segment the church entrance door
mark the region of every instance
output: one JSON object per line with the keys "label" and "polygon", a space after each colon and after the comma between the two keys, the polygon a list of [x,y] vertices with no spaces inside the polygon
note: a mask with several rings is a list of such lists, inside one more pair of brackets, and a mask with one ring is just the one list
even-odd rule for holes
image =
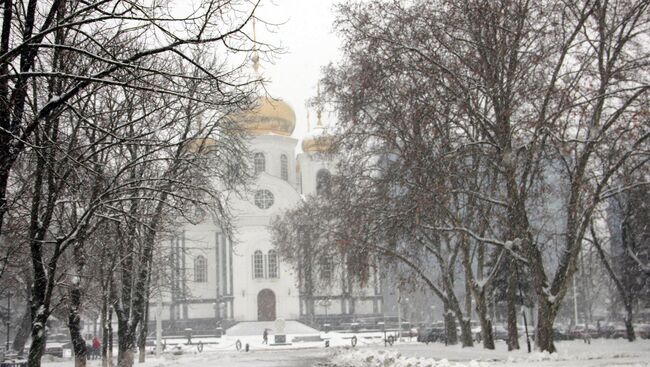
{"label": "church entrance door", "polygon": [[275,295],[273,291],[269,289],[264,289],[259,292],[257,297],[258,311],[258,321],[274,321],[276,318],[276,299]]}

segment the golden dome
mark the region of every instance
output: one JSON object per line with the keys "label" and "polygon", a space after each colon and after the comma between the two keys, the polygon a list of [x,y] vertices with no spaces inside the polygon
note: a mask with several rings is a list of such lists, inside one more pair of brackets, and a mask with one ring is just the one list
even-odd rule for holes
{"label": "golden dome", "polygon": [[329,150],[332,144],[333,140],[333,136],[329,135],[322,129],[317,129],[303,139],[302,146],[303,152],[311,153],[320,152],[325,152]]}
{"label": "golden dome", "polygon": [[296,117],[292,108],[285,101],[261,97],[256,102],[256,107],[250,111],[239,114],[235,116],[236,121],[249,132],[256,135],[266,134],[270,133],[285,136],[290,136],[294,130],[296,121]]}

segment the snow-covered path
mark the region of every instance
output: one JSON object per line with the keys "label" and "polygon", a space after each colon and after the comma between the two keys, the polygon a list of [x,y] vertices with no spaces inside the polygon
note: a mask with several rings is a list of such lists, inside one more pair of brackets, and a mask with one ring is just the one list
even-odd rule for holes
{"label": "snow-covered path", "polygon": [[152,358],[144,365],[136,363],[134,367],[164,367],[171,366],[206,367],[238,367],[242,366],[279,367],[295,367],[316,366],[320,363],[325,362],[331,357],[331,351],[323,349],[276,350],[265,350],[255,351],[247,353],[243,352],[232,352],[210,353],[188,356],[172,356],[159,359]]}
{"label": "snow-covered path", "polygon": [[[182,355],[175,355],[168,353],[158,359],[148,356],[146,364],[136,363],[134,367],[239,367],[244,366],[267,367],[457,367],[601,367],[609,366],[626,367],[650,367],[650,340],[644,340],[631,343],[621,340],[593,340],[590,346],[579,341],[557,342],[558,353],[552,355],[536,352],[529,354],[522,350],[508,353],[504,343],[499,342],[495,351],[489,351],[480,347],[468,348],[438,344],[403,343],[387,348],[377,344],[361,344],[356,348],[343,347],[331,348],[316,347],[297,349],[256,349],[248,353],[229,350],[207,350],[202,353],[186,353]],[[72,367],[74,362],[68,360],[56,362],[44,362],[43,367]],[[89,367],[101,367],[100,361],[90,361]]]}

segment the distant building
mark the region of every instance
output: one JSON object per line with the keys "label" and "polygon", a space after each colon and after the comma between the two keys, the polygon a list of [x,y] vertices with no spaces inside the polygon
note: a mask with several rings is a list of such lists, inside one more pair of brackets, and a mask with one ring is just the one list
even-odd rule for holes
{"label": "distant building", "polygon": [[[250,149],[253,153],[253,164],[258,176],[250,196],[242,200],[235,199],[232,204],[237,243],[226,237],[218,224],[207,215],[199,225],[187,224],[177,230],[177,234],[169,243],[172,256],[171,291],[164,297],[162,317],[164,329],[178,331],[188,328],[207,331],[212,330],[219,324],[225,327],[239,321],[270,321],[281,318],[299,320],[314,324],[323,323],[330,319],[340,322],[360,317],[379,317],[383,310],[383,299],[379,279],[375,273],[363,287],[350,288],[354,285],[344,273],[333,273],[333,263],[342,259],[318,259],[317,269],[308,276],[301,268],[297,272],[280,260],[272,246],[269,226],[271,218],[296,205],[304,195],[327,191],[333,167],[319,152],[326,148],[327,140],[319,137],[322,129],[319,125],[303,142],[301,155],[294,155],[298,140],[291,136],[296,123],[295,112],[283,101],[260,98],[254,110],[234,117],[252,134]],[[308,284],[316,277],[330,277],[327,288]],[[155,320],[156,299],[150,299],[149,321]]]}

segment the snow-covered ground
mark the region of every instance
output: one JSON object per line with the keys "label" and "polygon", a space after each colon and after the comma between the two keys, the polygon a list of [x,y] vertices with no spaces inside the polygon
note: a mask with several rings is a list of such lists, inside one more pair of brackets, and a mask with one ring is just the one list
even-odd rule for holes
{"label": "snow-covered ground", "polygon": [[[231,342],[236,341],[235,337],[225,337],[220,344],[204,344],[203,352],[198,352],[196,346],[183,345],[176,348],[176,355],[173,347],[169,347],[161,358],[149,356],[144,364],[135,363],[140,367],[177,367],[181,366],[202,367],[224,366],[231,367],[247,366],[270,367],[314,367],[318,366],[341,367],[466,367],[519,366],[523,367],[618,366],[650,367],[650,340],[643,340],[632,343],[622,340],[592,340],[592,344],[585,344],[581,341],[571,341],[557,342],[558,353],[552,354],[536,352],[528,354],[523,343],[523,350],[508,353],[504,342],[498,342],[496,351],[485,350],[481,347],[465,348],[458,346],[447,346],[437,343],[426,345],[414,342],[404,342],[385,348],[380,339],[374,337],[368,339],[359,337],[357,347],[350,348],[350,335],[329,333],[322,335],[330,338],[330,348],[324,348],[324,342],[299,342],[283,346],[267,346],[261,344],[261,337],[239,337],[243,343],[249,342],[250,352],[237,351]],[[72,360],[44,361],[44,367],[68,367],[73,365]],[[101,367],[100,361],[90,361],[89,367]]]}
{"label": "snow-covered ground", "polygon": [[588,366],[650,366],[650,340],[643,340],[632,343],[622,340],[615,340],[595,339],[590,345],[580,341],[564,341],[555,343],[559,352],[552,354],[537,352],[527,353],[524,341],[522,350],[511,352],[507,351],[505,343],[498,341],[496,350],[486,350],[481,347],[465,348],[458,346],[445,346],[441,344],[435,344],[426,345],[410,343],[399,344],[387,349],[381,347],[373,346],[340,352],[332,358],[333,364],[338,367],[426,367],[466,367],[511,366],[533,367]]}

